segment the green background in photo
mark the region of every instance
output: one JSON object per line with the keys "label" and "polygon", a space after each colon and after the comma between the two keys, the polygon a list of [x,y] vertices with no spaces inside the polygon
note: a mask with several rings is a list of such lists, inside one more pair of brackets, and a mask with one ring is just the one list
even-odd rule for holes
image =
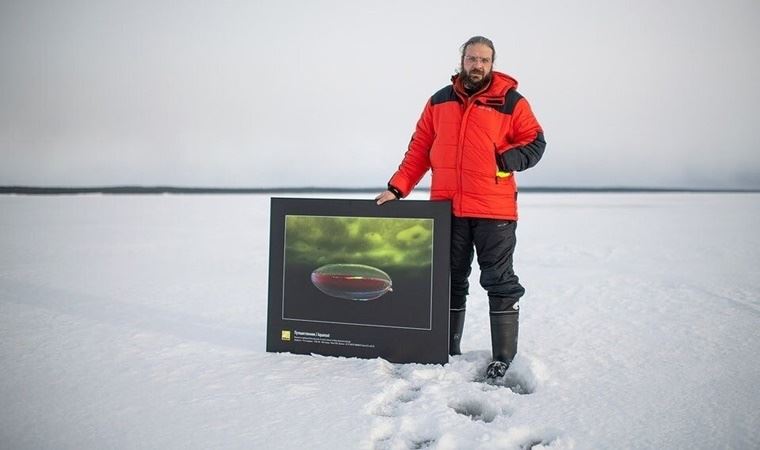
{"label": "green background in photo", "polygon": [[351,217],[302,216],[289,215],[286,218],[286,262],[298,264],[319,265],[333,263],[355,263],[387,268],[402,268],[417,269],[431,266],[432,255],[433,219],[419,219]]}

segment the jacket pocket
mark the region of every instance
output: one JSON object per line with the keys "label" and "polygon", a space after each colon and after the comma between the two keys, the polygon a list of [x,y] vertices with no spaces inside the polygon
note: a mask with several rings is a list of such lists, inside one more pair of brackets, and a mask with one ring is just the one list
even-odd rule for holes
{"label": "jacket pocket", "polygon": [[493,143],[494,149],[495,174],[495,183],[500,184],[505,183],[508,178],[511,177],[511,172],[505,171],[502,167],[501,157],[500,157],[496,143]]}

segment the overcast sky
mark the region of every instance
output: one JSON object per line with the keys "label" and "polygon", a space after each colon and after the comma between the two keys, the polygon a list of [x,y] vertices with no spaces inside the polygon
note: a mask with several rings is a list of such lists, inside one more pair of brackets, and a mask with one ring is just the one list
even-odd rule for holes
{"label": "overcast sky", "polygon": [[447,83],[459,64],[459,46],[472,35],[485,35],[495,42],[497,54],[495,69],[513,75],[545,130],[548,146],[542,163],[517,177],[522,186],[620,186],[760,188],[760,1],[699,1],[429,1],[159,1],[131,0],[71,1],[3,0],[0,4],[0,184],[60,186],[107,185],[163,185],[253,187],[302,186],[383,187],[401,160],[426,99]]}

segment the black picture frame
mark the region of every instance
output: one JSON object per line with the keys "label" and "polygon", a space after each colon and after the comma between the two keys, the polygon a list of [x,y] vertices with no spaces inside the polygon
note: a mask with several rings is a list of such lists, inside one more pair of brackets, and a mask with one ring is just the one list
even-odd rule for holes
{"label": "black picture frame", "polygon": [[302,198],[271,198],[268,309],[266,351],[366,358],[382,358],[395,363],[444,363],[448,362],[449,294],[449,257],[451,214],[450,202],[405,200],[385,203],[380,207],[370,200]]}

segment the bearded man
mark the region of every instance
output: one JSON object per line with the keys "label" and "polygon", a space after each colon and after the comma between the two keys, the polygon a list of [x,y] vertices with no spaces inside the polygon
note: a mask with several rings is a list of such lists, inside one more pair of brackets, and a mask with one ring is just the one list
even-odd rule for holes
{"label": "bearded man", "polygon": [[481,272],[480,284],[488,292],[492,348],[492,360],[486,368],[486,377],[491,380],[503,377],[516,354],[519,317],[518,302],[525,292],[513,270],[513,255],[516,243],[517,189],[514,173],[533,167],[541,159],[546,145],[542,129],[533,114],[527,100],[516,91],[517,81],[510,76],[492,69],[496,54],[492,41],[482,36],[474,36],[461,46],[460,72],[451,78],[451,84],[434,93],[425,106],[402,162],[388,184],[388,189],[376,197],[377,204],[406,197],[428,170],[432,171],[430,200],[450,200],[452,204],[450,330],[449,355],[459,355],[469,286],[468,280],[475,251]]}

